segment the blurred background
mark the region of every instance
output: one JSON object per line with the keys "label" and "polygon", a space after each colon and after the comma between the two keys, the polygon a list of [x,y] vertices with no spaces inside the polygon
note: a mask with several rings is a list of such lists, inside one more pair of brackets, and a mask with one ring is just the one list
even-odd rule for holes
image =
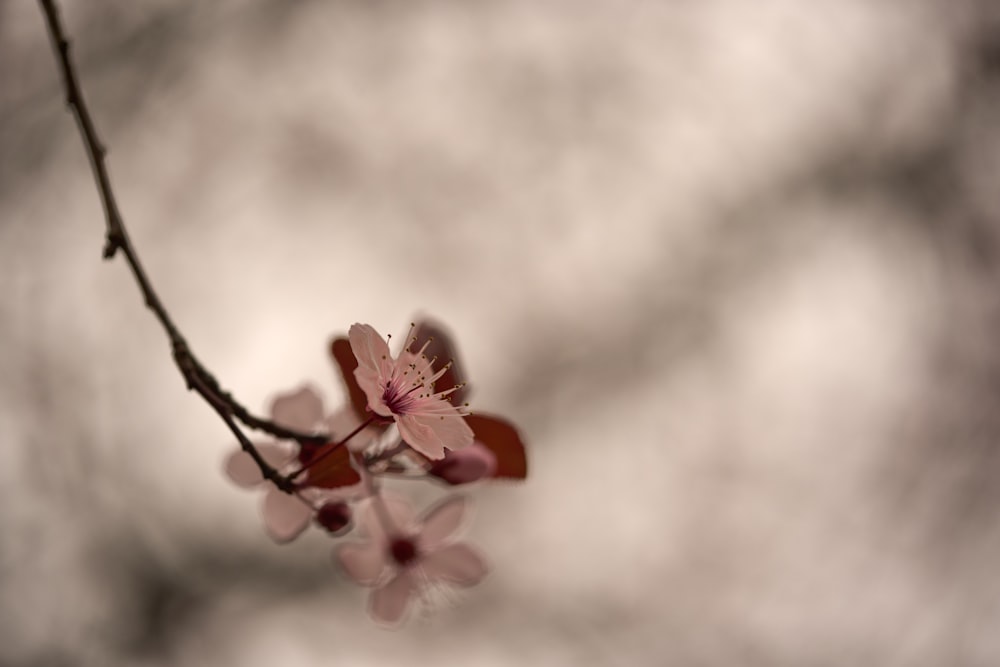
{"label": "blurred background", "polygon": [[[487,553],[495,569],[482,584],[394,633],[375,628],[364,613],[365,593],[330,565],[334,541],[315,530],[288,547],[271,544],[260,526],[256,495],[233,487],[220,470],[234,440],[204,402],[185,390],[164,338],[121,259],[101,262],[104,217],[36,3],[1,0],[0,25],[0,664],[13,666],[392,665],[992,666],[1000,663],[1000,186],[1000,5],[990,0],[550,0],[431,0],[63,2],[64,18],[126,223],[156,288],[200,357],[247,406],[264,413],[272,395],[310,381],[336,406],[342,395],[325,342],[359,320],[399,335],[421,313],[450,325],[474,389],[472,409],[502,414],[519,424],[530,447],[531,478],[522,486],[475,487],[476,515],[467,536]],[[413,496],[424,505],[443,492],[430,487]]]}

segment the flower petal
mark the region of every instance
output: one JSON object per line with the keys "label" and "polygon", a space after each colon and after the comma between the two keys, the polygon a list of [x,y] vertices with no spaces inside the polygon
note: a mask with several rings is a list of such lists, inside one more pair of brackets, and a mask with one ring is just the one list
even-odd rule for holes
{"label": "flower petal", "polygon": [[[388,527],[389,531],[397,534],[410,535],[416,532],[417,519],[413,507],[405,497],[383,491],[377,496],[364,502],[358,513],[360,526],[363,534],[367,535],[374,541],[384,546],[390,542],[382,520],[388,518],[392,525]],[[381,514],[383,508],[388,517]],[[382,503],[381,507],[377,507],[375,503]]]}
{"label": "flower petal", "polygon": [[297,445],[291,445],[280,442],[273,441],[255,444],[258,452],[265,461],[267,463],[276,469],[280,469],[288,465],[296,457]]}
{"label": "flower petal", "polygon": [[273,399],[270,409],[272,420],[280,425],[294,430],[307,431],[314,429],[323,418],[323,402],[321,397],[311,386],[305,386],[297,391],[278,395]]}
{"label": "flower petal", "polygon": [[382,493],[382,497],[391,520],[395,525],[396,530],[404,534],[410,534],[415,531],[417,524],[417,517],[413,506],[408,499],[404,496],[388,493]]}
{"label": "flower petal", "polygon": [[377,622],[388,625],[396,625],[402,618],[406,610],[411,596],[415,591],[415,586],[411,573],[407,570],[403,570],[384,586],[373,591],[370,600],[370,613]]}
{"label": "flower petal", "polygon": [[422,559],[421,566],[428,579],[440,579],[463,586],[475,585],[483,579],[488,572],[489,568],[482,556],[468,544],[462,543],[448,545],[430,553]]}
{"label": "flower petal", "polygon": [[371,372],[382,378],[387,377],[392,367],[392,359],[387,343],[375,329],[369,325],[356,323],[350,327],[348,335],[351,348],[358,362],[359,369]]}
{"label": "flower petal", "polygon": [[456,450],[468,446],[473,442],[473,432],[455,408],[445,401],[438,399],[423,404],[419,413],[399,415],[396,419],[400,434],[406,443],[420,453],[434,460],[443,458],[445,449]]}
{"label": "flower petal", "polygon": [[455,495],[447,498],[433,507],[426,513],[420,533],[420,545],[423,550],[434,550],[460,526],[467,504],[463,496]]}
{"label": "flower petal", "polygon": [[[232,452],[225,461],[224,468],[227,475],[236,485],[245,488],[250,488],[265,482],[260,469],[250,454],[241,448]],[[258,452],[267,463],[273,467],[279,469],[288,463],[292,457],[290,450],[276,443],[258,443],[254,445]]]}
{"label": "flower petal", "polygon": [[374,328],[366,324],[353,324],[349,330],[349,341],[353,352],[358,362],[354,374],[359,386],[366,396],[369,408],[382,416],[390,416],[391,412],[382,399],[385,383],[392,373],[393,363],[387,343]]}
{"label": "flower petal", "polygon": [[392,412],[383,399],[384,391],[384,387],[382,379],[374,373],[361,368],[355,369],[355,376],[366,397],[368,409],[383,417],[390,417]]}
{"label": "flower petal", "polygon": [[263,477],[258,466],[249,453],[240,449],[230,453],[224,464],[224,469],[226,474],[233,483],[243,488],[251,488],[263,483]]}
{"label": "flower petal", "polygon": [[336,550],[336,555],[347,574],[358,583],[365,586],[374,586],[380,578],[387,564],[385,554],[385,550],[380,543],[373,541],[345,543]]}
{"label": "flower petal", "polygon": [[262,507],[262,514],[265,527],[270,537],[278,543],[283,543],[291,541],[301,534],[308,524],[313,512],[312,508],[296,496],[284,493],[275,488],[269,488],[265,495]]}

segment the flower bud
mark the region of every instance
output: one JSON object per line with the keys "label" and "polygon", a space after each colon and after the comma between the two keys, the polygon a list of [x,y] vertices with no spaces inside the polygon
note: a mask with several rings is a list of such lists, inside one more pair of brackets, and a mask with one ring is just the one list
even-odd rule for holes
{"label": "flower bud", "polygon": [[469,483],[492,476],[496,469],[496,457],[490,450],[478,443],[456,451],[448,451],[443,458],[433,462],[427,473],[440,479],[450,485],[457,485]]}
{"label": "flower bud", "polygon": [[350,526],[352,515],[351,507],[346,503],[342,501],[331,501],[323,504],[318,510],[315,517],[316,522],[325,529],[332,534],[336,534],[346,531],[344,530]]}

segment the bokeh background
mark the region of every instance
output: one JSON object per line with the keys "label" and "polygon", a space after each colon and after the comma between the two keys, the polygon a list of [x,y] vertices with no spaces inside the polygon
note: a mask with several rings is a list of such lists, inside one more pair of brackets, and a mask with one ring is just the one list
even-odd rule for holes
{"label": "bokeh background", "polygon": [[[103,214],[36,4],[2,0],[0,13],[0,664],[13,666],[388,665],[992,666],[1000,663],[1000,44],[1000,5],[990,0],[481,0],[429,0],[64,2],[64,17],[125,218],[152,279],[198,355],[244,403],[263,413],[272,395],[310,381],[335,405],[343,396],[325,352],[326,340],[358,320],[398,335],[415,315],[428,314],[450,325],[474,389],[473,409],[502,413],[519,424],[532,450],[528,484],[471,489],[478,507],[467,536],[487,553],[495,569],[484,583],[393,633],[376,628],[364,614],[364,593],[331,566],[332,540],[315,531],[288,547],[271,544],[261,530],[255,496],[227,483],[220,463],[235,443],[207,405],[184,389],[161,331],[143,304],[123,261],[101,262]],[[443,492],[428,488],[413,497],[425,504]]]}

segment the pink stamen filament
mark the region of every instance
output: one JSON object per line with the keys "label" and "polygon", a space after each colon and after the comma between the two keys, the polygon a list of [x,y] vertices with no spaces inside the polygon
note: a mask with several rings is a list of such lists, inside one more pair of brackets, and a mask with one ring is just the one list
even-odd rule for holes
{"label": "pink stamen filament", "polygon": [[[411,363],[399,374],[397,366],[384,386],[382,399],[391,412],[397,415],[402,415],[412,413],[418,402],[442,400],[464,386],[464,382],[449,389],[434,393],[434,383],[450,369],[454,362],[450,361],[427,378],[427,374],[433,370],[433,364],[437,357],[428,360],[423,353],[430,341],[427,341],[419,352],[423,364]],[[464,406],[443,405],[432,407],[428,405],[421,406],[419,413],[453,417],[466,415],[461,411],[468,406],[467,402]],[[417,378],[411,383],[407,385],[407,377],[412,371]],[[414,393],[424,389],[426,392],[413,397]]]}

